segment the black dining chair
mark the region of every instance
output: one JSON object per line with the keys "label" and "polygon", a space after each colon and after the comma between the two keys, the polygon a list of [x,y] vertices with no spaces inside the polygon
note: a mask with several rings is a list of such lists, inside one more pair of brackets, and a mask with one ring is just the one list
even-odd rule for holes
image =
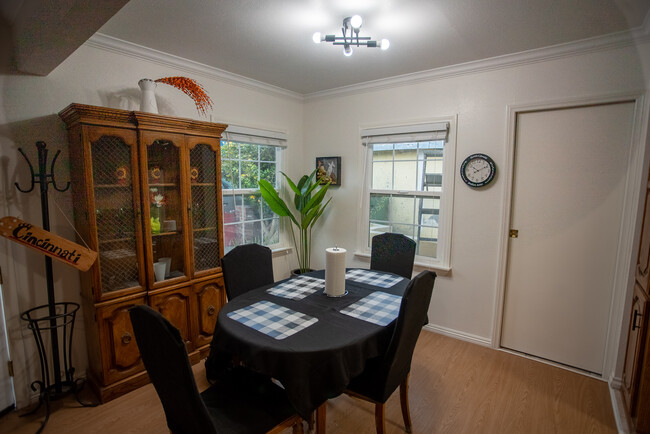
{"label": "black dining chair", "polygon": [[390,272],[411,280],[416,249],[416,242],[402,234],[394,233],[385,233],[372,237],[370,270]]}
{"label": "black dining chair", "polygon": [[223,373],[211,387],[199,394],[180,331],[159,313],[146,305],[135,305],[129,312],[138,348],[150,379],[163,405],[168,427],[173,434],[235,433],[277,433],[293,426],[293,433],[303,433],[302,420],[288,401],[285,391],[266,377],[241,368],[235,368]]}
{"label": "black dining chair", "polygon": [[369,360],[363,372],[358,376],[352,379],[345,392],[347,394],[371,402],[375,404],[375,419],[377,434],[385,433],[385,403],[399,385],[400,391],[400,400],[406,432],[411,432],[411,423],[408,399],[408,381],[412,357],[419,334],[425,322],[436,276],[435,272],[423,271],[411,280],[404,293],[394,331],[385,354],[379,357]]}
{"label": "black dining chair", "polygon": [[267,247],[253,243],[244,245],[237,246],[230,251],[222,258],[221,262],[224,279],[225,288],[228,299],[230,300],[248,291],[274,282],[271,250]]}

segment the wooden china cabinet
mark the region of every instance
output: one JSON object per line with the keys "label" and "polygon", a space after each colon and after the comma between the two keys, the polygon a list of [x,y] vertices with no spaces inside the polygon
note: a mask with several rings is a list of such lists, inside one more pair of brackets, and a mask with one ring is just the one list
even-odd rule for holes
{"label": "wooden china cabinet", "polygon": [[650,178],[646,187],[645,210],[639,250],[635,273],[635,278],[630,320],[628,331],[627,347],[623,377],[623,394],[628,413],[632,422],[634,431],[640,434],[650,434],[650,321],[648,317],[650,313]]}
{"label": "wooden china cabinet", "polygon": [[104,403],[148,382],[131,326],[128,309],[135,304],[147,304],[159,311],[180,330],[192,362],[197,362],[207,354],[218,312],[226,300],[220,264],[223,249],[220,162],[220,139],[226,125],[145,113],[74,104],[59,112],[68,129],[71,175],[76,229],[90,248],[98,252],[98,260],[88,272],[81,273],[82,298],[89,360],[88,380]]}

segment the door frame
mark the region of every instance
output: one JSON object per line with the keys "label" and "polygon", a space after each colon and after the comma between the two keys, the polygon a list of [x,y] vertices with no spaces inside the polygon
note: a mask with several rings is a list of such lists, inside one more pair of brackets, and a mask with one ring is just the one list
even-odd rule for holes
{"label": "door frame", "polygon": [[631,282],[635,255],[629,253],[638,250],[637,223],[641,207],[639,198],[647,176],[647,160],[650,154],[646,152],[643,131],[648,119],[648,114],[644,107],[644,92],[608,94],[586,98],[574,98],[542,102],[507,105],[505,162],[502,171],[504,182],[504,198],[502,211],[497,263],[498,267],[497,284],[494,306],[492,334],[492,348],[501,348],[501,336],[505,298],[505,291],[509,249],[509,232],[511,219],[517,115],[526,113],[584,107],[606,104],[630,102],[635,104],[629,156],[619,237],[614,274],[614,285],[609,313],[605,354],[601,378],[609,382],[612,387],[622,384],[622,362],[618,362],[624,321],[627,314],[626,305],[632,289]]}

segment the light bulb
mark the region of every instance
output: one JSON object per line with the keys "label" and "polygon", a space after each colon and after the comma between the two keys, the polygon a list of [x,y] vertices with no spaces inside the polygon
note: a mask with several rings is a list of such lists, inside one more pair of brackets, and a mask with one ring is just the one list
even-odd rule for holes
{"label": "light bulb", "polygon": [[358,29],[361,27],[362,23],[362,17],[358,15],[355,15],[351,17],[350,22],[351,26],[356,29]]}
{"label": "light bulb", "polygon": [[320,32],[315,32],[312,38],[314,43],[320,43],[322,41],[321,34]]}
{"label": "light bulb", "polygon": [[380,46],[381,50],[386,50],[390,47],[390,43],[388,39],[382,39],[380,43]]}
{"label": "light bulb", "polygon": [[344,48],[344,55],[347,57],[351,56],[353,52],[352,48],[348,45],[347,44]]}

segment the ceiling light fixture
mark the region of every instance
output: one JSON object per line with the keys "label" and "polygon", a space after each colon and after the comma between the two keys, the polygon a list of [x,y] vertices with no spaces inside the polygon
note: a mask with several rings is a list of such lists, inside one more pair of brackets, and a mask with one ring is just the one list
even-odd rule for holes
{"label": "ceiling light fixture", "polygon": [[314,33],[312,38],[315,43],[326,42],[330,42],[334,45],[342,45],[344,48],[344,56],[351,56],[353,52],[352,46],[357,46],[378,47],[384,50],[388,49],[390,45],[389,39],[382,39],[379,43],[369,37],[360,37],[359,32],[363,21],[360,15],[355,15],[351,17],[347,17],[343,20],[342,31],[343,37],[338,37],[334,35],[323,35],[319,32]]}

